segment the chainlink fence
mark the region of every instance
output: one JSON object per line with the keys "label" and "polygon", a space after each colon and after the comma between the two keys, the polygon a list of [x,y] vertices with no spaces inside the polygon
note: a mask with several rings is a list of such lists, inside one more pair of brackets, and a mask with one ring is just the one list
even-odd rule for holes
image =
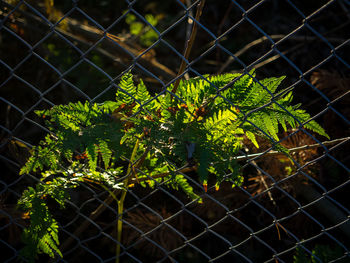
{"label": "chainlink fence", "polygon": [[[121,245],[120,262],[350,262],[349,179],[349,136],[350,2],[346,0],[316,1],[289,0],[233,1],[174,0],[170,1],[146,0],[100,1],[48,0],[34,1],[5,0],[0,3],[0,47],[1,137],[0,154],[2,166],[0,181],[0,252],[1,263],[19,261],[19,252],[22,247],[21,234],[29,218],[18,209],[16,203],[24,189],[38,181],[34,175],[19,175],[19,170],[28,158],[30,146],[37,144],[46,131],[42,122],[33,111],[73,101],[101,102],[113,98],[121,76],[131,70],[136,78],[142,78],[153,94],[164,91],[178,79],[230,72],[246,73],[255,68],[258,76],[265,77],[287,75],[282,87],[293,90],[295,98],[327,132],[331,139],[327,140],[303,128],[280,134],[281,143],[290,150],[294,165],[283,155],[274,155],[270,152],[248,147],[239,157],[245,182],[239,187],[223,184],[218,192],[212,184],[206,192],[193,174],[183,174],[195,185],[204,202],[199,204],[160,184],[153,189],[137,187],[129,188],[123,215],[123,235]],[[60,211],[60,247],[64,257],[52,259],[40,254],[38,262],[115,262],[117,206],[106,192],[85,183],[78,192],[73,192],[66,209]],[[197,33],[189,57],[184,51],[195,25]],[[179,73],[180,63],[185,61],[184,71]],[[198,5],[203,5],[202,14],[197,14]]]}

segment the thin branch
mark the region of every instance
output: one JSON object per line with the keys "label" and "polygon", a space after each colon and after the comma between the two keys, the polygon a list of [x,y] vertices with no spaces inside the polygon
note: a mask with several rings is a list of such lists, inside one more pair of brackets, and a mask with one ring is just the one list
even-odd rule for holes
{"label": "thin branch", "polygon": [[178,79],[175,82],[174,86],[172,90],[172,93],[176,93],[181,78],[179,76],[184,72],[186,65],[186,60],[188,60],[190,54],[196,35],[198,26],[196,21],[199,21],[205,2],[205,0],[201,0],[201,2],[199,3],[197,8],[195,20],[196,20],[192,28],[191,36],[190,37],[187,43],[186,48],[184,53],[182,62],[181,63],[180,68],[177,75]]}
{"label": "thin branch", "polygon": [[[96,46],[92,49],[101,53],[101,50],[104,50],[103,55],[107,56],[120,63],[130,63],[130,53],[134,58],[138,56],[137,62],[146,67],[147,68],[151,67],[157,75],[161,76],[166,79],[173,79],[176,75],[173,71],[157,61],[157,60],[150,51],[144,54],[143,55],[144,50],[140,50],[139,47],[133,47],[125,43],[124,39],[117,37],[112,34],[103,31],[95,27],[88,25],[84,25],[81,21],[68,17],[63,20],[68,24],[69,32],[65,30],[61,29],[57,26],[53,29],[63,35],[84,44],[88,44],[90,47],[103,38],[110,41],[103,41],[102,44],[103,49]],[[38,23],[42,23],[42,20],[37,16],[20,9],[16,10],[28,19],[32,19]],[[19,22],[26,27],[31,27],[25,24],[25,20],[20,18],[16,17],[15,20],[10,22],[16,24]],[[0,15],[5,16],[9,14],[0,10]],[[10,8],[15,8],[11,5],[6,3],[4,5]],[[33,30],[42,32],[34,27]],[[115,56],[114,53],[118,53]]]}
{"label": "thin branch", "polygon": [[[235,58],[240,56],[246,52],[253,47],[271,39],[276,40],[281,39],[287,36],[284,35],[272,35],[268,37],[264,36],[253,41],[246,45],[232,56],[230,56],[222,66],[217,74],[221,74],[224,70],[225,71],[228,66],[235,60]],[[290,36],[285,39],[286,40],[301,41],[308,41],[321,40],[317,37],[303,36]],[[343,43],[344,39],[330,37],[326,39],[331,42]]]}
{"label": "thin branch", "polygon": [[[280,58],[282,53],[284,55],[285,55],[289,53],[294,51],[295,50],[299,49],[303,44],[298,44],[300,45],[295,45],[295,46],[285,51],[281,52],[280,53],[273,56],[259,63],[254,65],[254,68],[255,70],[268,64]],[[254,61],[253,63],[255,63]]]}
{"label": "thin branch", "polygon": [[[258,167],[258,164],[254,161],[256,160],[252,160],[251,162],[254,166],[255,167],[258,174],[261,180],[261,181],[266,189],[267,191],[267,193],[271,202],[272,202],[275,207],[276,205],[276,203],[272,195],[271,190],[269,190],[269,188],[261,171]],[[246,146],[245,148],[246,152],[248,149]]]}
{"label": "thin branch", "polygon": [[[325,141],[320,143],[308,145],[305,145],[293,148],[287,150],[291,153],[318,148],[329,145],[332,145],[339,142],[343,143],[350,140],[350,137],[344,137],[346,138],[341,138],[330,141]],[[247,155],[234,157],[235,160],[242,161],[248,160],[257,157],[262,157],[274,155],[281,155],[285,153],[281,152],[272,150],[271,151],[260,153],[251,154]]]}

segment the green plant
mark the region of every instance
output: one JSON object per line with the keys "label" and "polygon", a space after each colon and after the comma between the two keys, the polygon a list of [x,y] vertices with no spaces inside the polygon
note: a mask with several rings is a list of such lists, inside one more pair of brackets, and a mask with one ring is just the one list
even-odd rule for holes
{"label": "green plant", "polygon": [[150,25],[145,24],[137,21],[137,17],[133,14],[131,13],[127,13],[125,19],[126,23],[129,25],[130,33],[133,35],[138,37],[140,42],[143,46],[147,47],[151,45],[158,39],[158,35],[156,31],[153,30],[151,26],[156,27],[159,21],[162,17],[162,15],[159,15],[155,16],[151,14],[147,14],[146,13],[145,18]]}
{"label": "green plant", "polygon": [[339,261],[339,259],[343,256],[344,256],[343,250],[341,247],[337,246],[333,248],[327,245],[316,245],[312,251],[311,250],[312,254],[310,257],[305,251],[305,250],[300,247],[296,248],[296,253],[293,257],[293,263],[312,263],[325,262],[329,262],[335,260],[337,260],[337,262],[347,262],[347,260],[345,259]]}
{"label": "green plant", "polygon": [[[45,120],[50,132],[39,144],[32,149],[31,156],[20,172],[22,174],[41,171],[41,183],[35,188],[29,187],[22,196],[18,204],[30,215],[31,223],[23,235],[27,247],[22,251],[24,256],[32,261],[37,253],[46,253],[53,257],[56,252],[60,257],[57,222],[51,215],[46,201],[49,195],[63,207],[67,196],[67,189],[74,188],[85,182],[94,182],[111,193],[118,205],[118,240],[121,241],[123,207],[127,189],[133,184],[138,183],[145,187],[154,187],[159,184],[182,191],[194,200],[201,201],[200,197],[183,174],[189,171],[197,171],[198,179],[203,185],[206,192],[209,176],[215,179],[216,189],[224,181],[231,181],[233,186],[242,184],[243,180],[238,163],[234,157],[243,146],[243,140],[245,136],[258,148],[256,136],[262,136],[269,140],[276,149],[287,153],[287,149],[278,145],[279,124],[286,131],[288,123],[294,129],[301,125],[319,134],[328,137],[323,128],[314,121],[309,121],[310,115],[300,108],[300,104],[291,106],[292,92],[275,92],[285,77],[256,80],[253,70],[248,74],[227,74],[216,76],[206,76],[207,79],[196,78],[180,82],[175,95],[165,90],[152,98],[142,80],[135,86],[132,74],[127,72],[121,79],[115,101],[107,101],[101,104],[94,104],[78,102],[55,106],[50,109],[35,112]],[[119,259],[120,246],[117,246],[117,263]]]}

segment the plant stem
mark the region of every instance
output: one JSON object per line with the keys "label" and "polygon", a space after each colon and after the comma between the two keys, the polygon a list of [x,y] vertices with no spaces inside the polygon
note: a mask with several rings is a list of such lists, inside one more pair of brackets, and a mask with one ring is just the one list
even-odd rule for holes
{"label": "plant stem", "polygon": [[124,196],[123,200],[122,198],[117,202],[118,206],[118,213],[117,230],[117,240],[116,255],[116,263],[119,263],[120,251],[120,246],[122,234],[122,218],[123,208],[125,197],[126,190],[122,192],[122,197]]}
{"label": "plant stem", "polygon": [[196,15],[194,23],[191,34],[186,46],[184,56],[183,54],[183,59],[181,63],[180,68],[178,72],[177,77],[179,77],[175,82],[172,91],[174,93],[176,93],[178,87],[181,79],[180,75],[184,72],[186,64],[186,60],[188,60],[196,35],[197,31],[197,22],[195,21],[199,21],[205,2],[205,0],[201,0],[197,7]]}
{"label": "plant stem", "polygon": [[[120,262],[119,258],[120,256],[120,248],[122,233],[122,224],[123,226],[122,218],[124,206],[124,203],[126,195],[128,189],[129,179],[132,176],[128,176],[124,181],[124,189],[123,189],[119,200],[117,200],[118,211],[117,232],[117,237],[116,258],[116,263]],[[141,135],[141,138],[137,139],[131,155],[130,162],[128,166],[127,173],[125,174],[129,175],[131,173],[134,160],[135,160],[136,155],[139,145],[140,140],[142,137]]]}

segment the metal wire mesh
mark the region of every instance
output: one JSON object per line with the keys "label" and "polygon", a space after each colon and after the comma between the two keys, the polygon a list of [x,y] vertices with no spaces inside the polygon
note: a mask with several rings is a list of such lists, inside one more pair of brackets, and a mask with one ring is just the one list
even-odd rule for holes
{"label": "metal wire mesh", "polygon": [[[219,1],[207,1],[199,21],[194,18],[199,1],[105,1],[99,3],[78,1],[24,1],[1,1],[0,41],[1,45],[0,69],[1,107],[2,111],[0,156],[2,164],[0,226],[2,262],[15,262],[22,246],[20,235],[27,223],[25,217],[16,207],[16,203],[24,188],[38,181],[34,175],[17,175],[28,156],[28,148],[37,143],[47,130],[34,114],[35,110],[75,101],[101,102],[113,96],[121,76],[130,70],[149,84],[152,92],[169,92],[169,86],[181,78],[198,77],[205,79],[207,73],[240,72],[247,73],[254,67],[262,76],[287,75],[287,86],[312,114],[312,118],[324,125],[332,140],[325,142],[300,125],[299,129],[283,134],[280,142],[294,149],[292,155],[296,170],[268,150],[259,152],[248,149],[237,158],[242,162],[245,180],[243,186],[234,189],[225,184],[218,192],[213,185],[205,193],[193,175],[182,174],[202,192],[203,204],[198,204],[160,184],[154,189],[129,188],[126,207],[123,214],[123,235],[120,258],[122,262],[299,262],[302,258],[314,262],[349,262],[350,216],[347,195],[349,188],[349,169],[347,164],[349,144],[349,77],[349,32],[350,4],[347,0],[315,1]],[[86,260],[90,262],[108,262],[115,261],[117,211],[107,192],[95,189],[88,185],[83,185],[80,194],[73,193],[60,220],[62,258],[54,258],[55,262],[72,262]],[[183,57],[184,47],[194,24],[198,25],[198,34],[190,58]],[[126,20],[131,15],[137,25],[154,35],[148,38],[131,34]],[[158,25],[152,24],[148,14],[163,14]],[[183,73],[175,74],[183,60],[187,63]],[[37,260],[48,261],[44,256]]]}

